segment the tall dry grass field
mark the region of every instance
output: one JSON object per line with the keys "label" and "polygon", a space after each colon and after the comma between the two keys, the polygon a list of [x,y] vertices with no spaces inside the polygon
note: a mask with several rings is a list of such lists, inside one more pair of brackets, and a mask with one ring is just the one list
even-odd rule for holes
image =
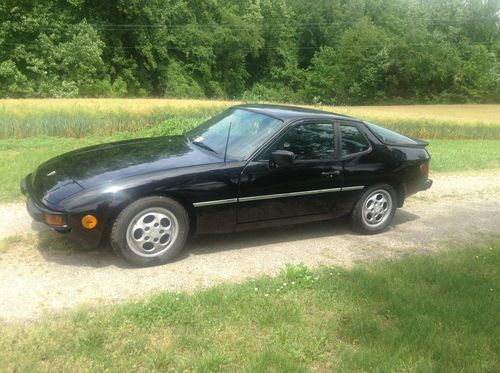
{"label": "tall dry grass field", "polygon": [[[164,99],[32,99],[18,100],[0,100],[0,138],[27,138],[41,136],[76,137],[99,136],[108,136],[116,132],[134,132],[158,126],[167,121],[171,123],[176,120],[189,120],[193,125],[239,102],[231,101]],[[500,139],[500,105],[413,105],[411,106],[373,106],[357,107],[323,106],[318,108],[328,111],[336,112],[376,122],[411,136],[423,138],[476,139]]]}
{"label": "tall dry grass field", "polygon": [[[221,109],[241,103],[237,101],[180,99],[2,99],[0,103],[0,114],[24,117],[29,114],[42,114],[60,112],[66,113],[79,112],[92,112],[105,114],[126,112],[132,114],[142,114],[147,116],[156,111],[162,111],[178,113],[210,109]],[[382,106],[322,106],[316,107],[322,110],[358,117],[375,118],[392,121],[397,120],[417,120],[446,121],[458,124],[474,124],[478,123],[485,124],[500,125],[500,105],[490,105],[470,104],[468,105],[404,105]]]}
{"label": "tall dry grass field", "polygon": [[197,100],[128,99],[17,99],[0,100],[0,138],[26,138],[42,136],[74,137],[101,136],[108,136],[115,132],[133,132],[143,130],[159,124],[169,119],[195,117],[203,119],[230,106],[232,103],[221,101]]}
{"label": "tall dry grass field", "polygon": [[41,114],[59,112],[67,113],[78,112],[96,112],[105,114],[126,112],[132,114],[138,114],[149,115],[153,112],[157,111],[178,112],[186,112],[208,109],[214,109],[225,108],[235,104],[235,101],[201,100],[179,99],[110,99],[100,98],[98,99],[4,99],[0,100],[0,113],[21,117],[31,114],[37,113]]}
{"label": "tall dry grass field", "polygon": [[425,120],[439,122],[446,122],[453,123],[457,125],[478,124],[489,125],[496,125],[500,126],[500,105],[488,105],[471,104],[467,105],[408,105],[386,106],[363,106],[337,107],[333,108],[330,106],[321,107],[325,110],[334,111],[356,117],[377,118],[382,121],[420,120],[421,121]]}

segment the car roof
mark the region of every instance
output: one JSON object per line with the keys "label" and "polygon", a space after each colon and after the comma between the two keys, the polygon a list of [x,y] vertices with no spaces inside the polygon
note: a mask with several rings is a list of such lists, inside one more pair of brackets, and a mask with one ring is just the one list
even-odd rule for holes
{"label": "car roof", "polygon": [[294,106],[269,104],[244,104],[235,106],[235,108],[239,108],[270,116],[284,121],[288,121],[296,119],[318,119],[357,120],[357,119],[344,115],[325,111]]}

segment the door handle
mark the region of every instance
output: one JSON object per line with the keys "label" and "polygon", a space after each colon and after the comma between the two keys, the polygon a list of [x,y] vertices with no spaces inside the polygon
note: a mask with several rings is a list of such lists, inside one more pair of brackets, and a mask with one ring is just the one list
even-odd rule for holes
{"label": "door handle", "polygon": [[323,177],[324,176],[329,178],[333,178],[335,175],[339,175],[340,173],[340,171],[336,170],[332,171],[326,171],[321,173]]}

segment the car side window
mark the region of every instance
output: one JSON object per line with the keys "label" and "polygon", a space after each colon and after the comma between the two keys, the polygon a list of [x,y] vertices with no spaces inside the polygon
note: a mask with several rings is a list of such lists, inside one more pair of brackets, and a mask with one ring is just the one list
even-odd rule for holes
{"label": "car side window", "polygon": [[345,124],[341,124],[342,151],[342,156],[347,156],[353,154],[359,153],[369,149],[369,144],[367,140],[361,133],[357,127],[350,125]]}
{"label": "car side window", "polygon": [[263,158],[267,160],[271,157],[271,153],[277,150],[285,150],[293,152],[296,156],[296,160],[306,160],[329,159],[334,158],[335,154],[334,128],[332,123],[309,123],[297,125],[291,128],[278,140],[277,140],[265,154]]}

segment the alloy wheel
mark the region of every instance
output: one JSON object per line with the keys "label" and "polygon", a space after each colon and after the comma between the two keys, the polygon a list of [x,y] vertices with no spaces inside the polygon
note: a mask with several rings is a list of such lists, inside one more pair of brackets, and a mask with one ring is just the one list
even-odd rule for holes
{"label": "alloy wheel", "polygon": [[366,225],[370,227],[375,228],[384,224],[391,214],[393,201],[390,193],[383,189],[378,189],[369,194],[363,203],[362,211],[362,215],[363,221]]}
{"label": "alloy wheel", "polygon": [[155,257],[161,255],[169,249],[175,241],[179,232],[179,224],[176,217],[169,210],[158,207],[156,208],[149,208],[139,213],[132,219],[127,228],[126,238],[129,248],[138,255],[145,257]]}

